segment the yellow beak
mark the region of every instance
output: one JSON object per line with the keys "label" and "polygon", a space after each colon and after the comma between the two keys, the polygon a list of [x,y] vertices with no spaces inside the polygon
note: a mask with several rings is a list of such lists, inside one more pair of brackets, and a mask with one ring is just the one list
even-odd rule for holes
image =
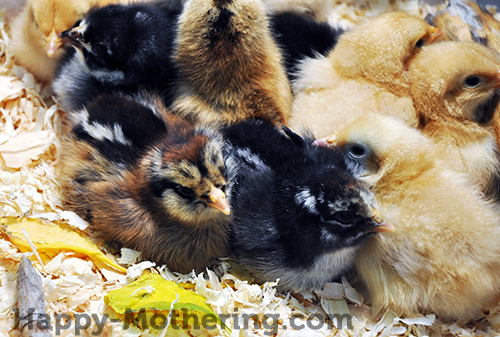
{"label": "yellow beak", "polygon": [[63,44],[63,42],[59,37],[54,28],[49,35],[47,39],[47,56],[52,57],[56,52]]}
{"label": "yellow beak", "polygon": [[369,229],[368,232],[392,232],[396,230],[397,229],[374,208],[372,207],[373,216],[371,218],[377,225]]}
{"label": "yellow beak", "polygon": [[431,39],[430,37],[429,43],[431,43],[435,41],[438,37],[442,35],[443,31],[439,28],[433,26],[432,25],[430,29],[431,35]]}
{"label": "yellow beak", "polygon": [[230,208],[225,194],[221,189],[217,188],[214,186],[212,186],[210,191],[209,196],[211,202],[206,204],[208,205],[208,206],[218,210],[227,215],[231,214],[230,213]]}

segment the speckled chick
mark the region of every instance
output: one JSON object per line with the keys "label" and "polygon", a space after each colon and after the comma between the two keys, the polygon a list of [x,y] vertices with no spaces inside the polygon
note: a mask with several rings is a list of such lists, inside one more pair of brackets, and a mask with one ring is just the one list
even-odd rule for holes
{"label": "speckled chick", "polygon": [[286,124],[290,113],[292,98],[290,86],[282,61],[281,53],[271,35],[267,18],[260,0],[190,0],[185,3],[184,11],[180,17],[174,59],[179,70],[179,83],[173,108],[176,113],[193,121],[205,123],[233,123],[247,119],[258,118],[274,124]]}
{"label": "speckled chick", "polygon": [[317,138],[325,137],[335,132],[342,121],[359,111],[376,111],[402,119],[409,125],[416,126],[415,112],[410,94],[410,85],[407,65],[422,46],[433,42],[441,32],[420,19],[404,12],[388,12],[370,20],[341,35],[335,47],[326,57],[306,58],[299,67],[297,78],[292,85],[295,96],[289,125],[293,130],[310,129]]}
{"label": "speckled chick", "polygon": [[133,99],[119,95],[102,95],[90,102],[84,109],[69,114],[65,124],[68,131],[61,140],[61,152],[58,164],[58,176],[66,209],[74,211],[88,221],[97,234],[105,239],[142,252],[144,258],[165,265],[173,271],[186,273],[192,270],[200,271],[214,262],[216,258],[227,256],[229,252],[229,233],[230,209],[228,201],[230,193],[226,188],[232,176],[232,166],[228,165],[222,152],[223,141],[220,135],[208,128],[193,125],[165,110],[159,99],[143,98]]}

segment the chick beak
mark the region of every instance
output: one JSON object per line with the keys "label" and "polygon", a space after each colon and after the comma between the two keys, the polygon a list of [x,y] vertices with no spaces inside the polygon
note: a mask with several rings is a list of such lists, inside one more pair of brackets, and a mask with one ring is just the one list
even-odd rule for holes
{"label": "chick beak", "polygon": [[396,230],[394,226],[380,214],[377,210],[372,207],[372,209],[373,215],[371,219],[376,223],[376,225],[368,229],[367,232],[392,232]]}
{"label": "chick beak", "polygon": [[439,28],[432,26],[431,26],[430,30],[431,36],[429,42],[430,43],[434,42],[436,39],[442,35],[443,31]]}
{"label": "chick beak", "polygon": [[333,135],[315,140],[313,143],[314,146],[329,147],[335,146],[336,144],[336,142],[337,134],[333,134]]}
{"label": "chick beak", "polygon": [[227,215],[231,214],[230,213],[230,207],[229,207],[225,193],[220,189],[215,187],[216,186],[212,186],[210,191],[209,196],[211,202],[206,204],[208,205],[208,206],[218,210]]}
{"label": "chick beak", "polygon": [[49,35],[47,39],[47,56],[52,57],[61,46],[62,46],[63,42],[56,32],[54,28]]}
{"label": "chick beak", "polygon": [[82,34],[83,29],[84,31],[84,27],[80,26],[67,30],[62,32],[59,36],[60,40],[65,43],[69,43],[77,48],[81,49],[83,48],[83,44],[81,40]]}

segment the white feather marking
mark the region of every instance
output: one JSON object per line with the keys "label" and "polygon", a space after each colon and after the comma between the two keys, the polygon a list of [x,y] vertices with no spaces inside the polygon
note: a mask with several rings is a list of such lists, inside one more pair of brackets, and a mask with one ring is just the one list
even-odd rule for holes
{"label": "white feather marking", "polygon": [[70,120],[72,125],[83,124],[87,124],[89,115],[87,110],[84,107],[82,110],[69,114],[68,115],[69,120]]}
{"label": "white feather marking", "polygon": [[305,189],[295,195],[294,200],[295,201],[297,205],[305,207],[309,212],[315,214],[319,214],[317,209],[316,206],[316,199],[315,197],[311,195],[311,193],[309,189]]}
{"label": "white feather marking", "polygon": [[122,82],[125,78],[125,76],[124,72],[116,70],[115,71],[103,70],[92,70],[91,73],[96,79],[102,82],[107,82],[113,84],[118,84]]}
{"label": "white feather marking", "polygon": [[88,124],[88,122],[84,122],[82,125],[85,131],[92,137],[101,141],[105,139],[116,142],[121,143],[125,145],[131,145],[131,142],[126,138],[120,125],[115,123],[112,128],[103,125],[98,123],[94,123]]}
{"label": "white feather marking", "polygon": [[257,169],[263,170],[268,168],[260,158],[259,156],[253,153],[250,149],[246,148],[240,148],[236,149],[236,154],[241,157],[249,163],[254,165]]}

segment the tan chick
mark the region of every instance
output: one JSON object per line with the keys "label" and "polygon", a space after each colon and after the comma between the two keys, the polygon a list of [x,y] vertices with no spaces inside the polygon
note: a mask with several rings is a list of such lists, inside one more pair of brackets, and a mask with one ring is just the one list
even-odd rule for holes
{"label": "tan chick", "polygon": [[291,110],[292,96],[290,85],[283,65],[280,52],[270,33],[264,7],[258,0],[241,0],[227,1],[205,0],[191,0],[186,2],[182,15],[180,16],[178,37],[174,58],[178,65],[180,76],[178,99],[174,102],[173,107],[177,114],[198,122],[209,123],[232,123],[251,118],[258,118],[274,124],[286,124]]}
{"label": "tan chick", "polygon": [[64,44],[59,37],[60,33],[73,27],[87,12],[91,7],[96,5],[103,6],[111,3],[120,2],[124,3],[128,0],[28,0],[22,11],[13,20],[11,24],[10,33],[12,40],[12,49],[16,62],[27,69],[41,82],[48,82],[52,80],[59,59],[63,53],[60,47]]}
{"label": "tan chick", "polygon": [[378,201],[377,209],[396,227],[396,232],[382,233],[368,241],[357,253],[357,272],[366,289],[375,311],[390,309],[399,314],[435,313],[443,320],[473,319],[481,315],[482,310],[499,303],[496,297],[500,289],[500,247],[497,242],[500,235],[499,216],[491,204],[484,200],[476,190],[465,182],[461,174],[450,170],[439,160],[440,150],[434,142],[417,130],[406,125],[397,119],[375,113],[365,113],[346,123],[336,136],[336,144],[350,157],[357,167],[358,175],[371,187]]}
{"label": "tan chick", "polygon": [[484,46],[471,42],[444,42],[426,47],[415,57],[410,66],[412,85],[411,89],[419,122],[419,128],[427,135],[439,143],[446,162],[455,170],[465,173],[471,182],[479,186],[487,196],[498,197],[500,164],[498,147],[496,143],[492,119],[500,99],[500,60]]}
{"label": "tan chick", "polygon": [[290,123],[291,129],[309,128],[317,138],[326,136],[334,132],[340,123],[355,111],[377,111],[400,118],[410,125],[416,125],[415,114],[409,90],[410,86],[406,65],[422,46],[433,42],[439,35],[441,31],[427,24],[424,20],[400,11],[386,13],[363,24],[340,36],[338,43],[327,57],[306,58],[300,66],[293,88],[295,96]]}

